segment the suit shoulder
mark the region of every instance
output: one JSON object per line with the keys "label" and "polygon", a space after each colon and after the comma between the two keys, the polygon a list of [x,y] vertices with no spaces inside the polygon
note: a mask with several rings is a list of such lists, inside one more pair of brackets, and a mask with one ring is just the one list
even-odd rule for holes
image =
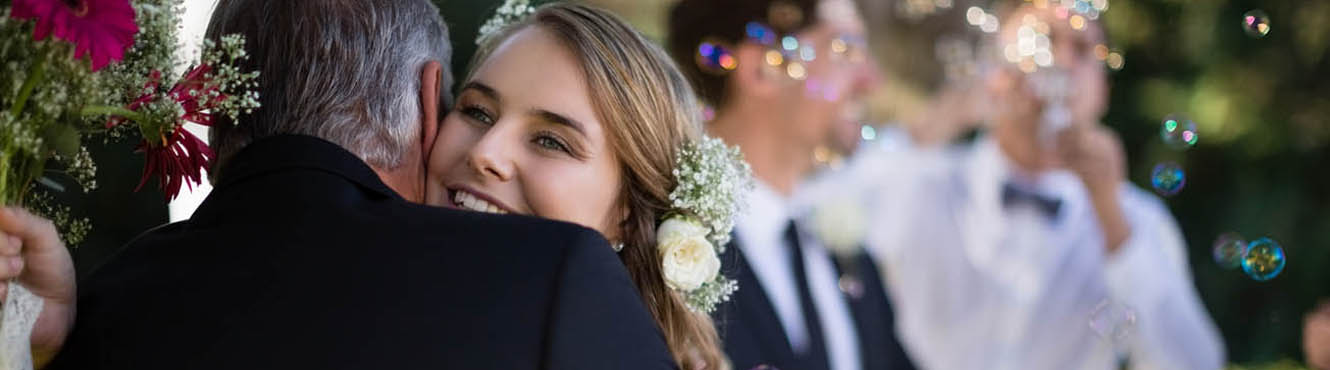
{"label": "suit shoulder", "polygon": [[587,244],[608,244],[600,233],[585,227],[571,223],[529,216],[515,215],[498,215],[409,203],[403,203],[390,212],[401,213],[402,222],[399,223],[406,232],[445,238],[460,234],[476,234],[496,243],[536,244],[548,247]]}

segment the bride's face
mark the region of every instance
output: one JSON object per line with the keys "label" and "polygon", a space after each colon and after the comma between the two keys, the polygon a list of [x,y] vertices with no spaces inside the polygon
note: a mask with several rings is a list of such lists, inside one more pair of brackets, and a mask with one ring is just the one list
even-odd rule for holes
{"label": "bride's face", "polygon": [[443,121],[429,163],[426,202],[432,205],[491,212],[523,214],[575,223],[597,230],[613,241],[622,215],[618,206],[621,172],[602,124],[595,113],[586,83],[574,54],[540,27],[528,27],[501,44],[462,87],[455,106]]}

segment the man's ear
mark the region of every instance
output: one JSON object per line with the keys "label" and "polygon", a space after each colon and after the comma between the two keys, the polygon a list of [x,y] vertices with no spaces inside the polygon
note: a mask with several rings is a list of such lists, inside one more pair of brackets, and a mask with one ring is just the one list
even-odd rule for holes
{"label": "man's ear", "polygon": [[428,163],[442,119],[441,115],[440,96],[442,89],[447,87],[442,85],[441,64],[437,61],[428,61],[422,68],[420,86],[421,128],[421,150],[423,157],[422,163]]}
{"label": "man's ear", "polygon": [[769,66],[765,60],[766,47],[752,43],[742,43],[734,49],[739,62],[737,67],[728,76],[732,81],[730,93],[740,96],[754,95],[763,97],[772,95],[779,91],[784,72],[781,66]]}

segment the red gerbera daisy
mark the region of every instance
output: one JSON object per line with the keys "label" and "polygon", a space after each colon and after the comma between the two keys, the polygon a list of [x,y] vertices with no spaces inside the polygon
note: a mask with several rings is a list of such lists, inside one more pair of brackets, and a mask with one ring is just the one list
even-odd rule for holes
{"label": "red gerbera daisy", "polygon": [[90,56],[93,71],[99,70],[114,60],[121,60],[128,47],[132,45],[135,35],[139,29],[135,21],[135,11],[128,0],[13,0],[11,16],[16,19],[36,19],[34,40],[42,40],[52,34],[75,45],[75,58],[81,58],[85,55]]}
{"label": "red gerbera daisy", "polygon": [[168,200],[176,198],[183,185],[192,190],[193,185],[202,183],[202,170],[206,168],[215,155],[205,142],[187,131],[182,125],[177,124],[168,135],[162,138],[162,145],[153,145],[146,140],[140,143],[136,150],[145,154],[146,161],[142,178],[135,191],[141,189],[152,176],[158,176],[160,185]]}
{"label": "red gerbera daisy", "polygon": [[[146,93],[125,107],[132,111],[141,111],[143,107],[160,99],[166,99],[180,106],[181,116],[167,118],[171,121],[162,127],[157,141],[146,138],[136,149],[146,155],[146,162],[142,179],[135,191],[139,190],[151,177],[158,176],[161,187],[169,199],[175,199],[183,185],[191,189],[193,185],[202,182],[202,170],[207,168],[214,154],[207,144],[184,129],[183,122],[191,122],[210,127],[213,119],[210,111],[227,98],[225,94],[218,93],[219,88],[208,75],[212,69],[209,65],[201,65],[189,71],[170,91],[158,94],[161,76],[160,72],[154,70],[145,86]],[[107,124],[107,128],[125,122],[123,117],[113,117]]]}

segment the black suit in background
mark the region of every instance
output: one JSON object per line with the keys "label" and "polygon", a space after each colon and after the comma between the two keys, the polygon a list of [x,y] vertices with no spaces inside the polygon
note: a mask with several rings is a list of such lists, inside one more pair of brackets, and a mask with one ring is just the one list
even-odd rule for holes
{"label": "black suit in background", "polygon": [[[727,354],[736,370],[748,370],[763,364],[782,370],[798,370],[807,368],[800,363],[808,360],[797,357],[790,346],[786,333],[774,308],[739,245],[739,238],[735,237],[722,256],[722,271],[736,279],[740,288],[729,301],[721,306],[713,315]],[[856,295],[844,294],[859,341],[859,350],[864,370],[911,370],[915,367],[896,337],[893,311],[878,269],[869,255],[860,253],[848,261],[855,266],[841,266],[838,260],[835,267],[841,272],[855,276],[863,289]]]}
{"label": "black suit in background", "polygon": [[233,158],[215,189],[189,221],[168,225],[142,235],[81,283],[75,329],[50,369],[662,369],[675,367],[660,333],[619,260],[597,232],[572,225],[526,217],[492,215],[437,208],[407,202],[383,184],[366,164],[338,146],[309,136],[282,136],[256,141]]}

